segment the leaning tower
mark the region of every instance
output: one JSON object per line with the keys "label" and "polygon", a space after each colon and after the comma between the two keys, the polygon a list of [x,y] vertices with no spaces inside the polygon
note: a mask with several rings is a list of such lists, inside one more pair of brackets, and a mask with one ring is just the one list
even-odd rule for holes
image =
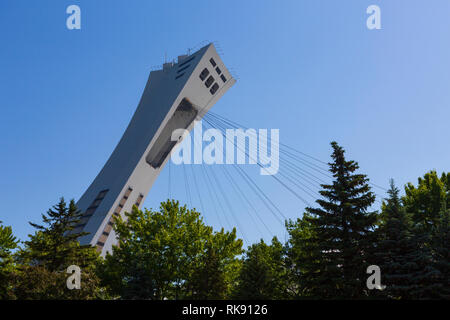
{"label": "leaning tower", "polygon": [[75,232],[90,232],[79,239],[82,244],[92,244],[103,256],[118,242],[113,227],[114,216],[121,216],[131,211],[133,205],[140,207],[165,164],[169,160],[171,151],[179,141],[171,141],[172,130],[180,128],[191,130],[195,120],[200,120],[236,81],[231,75],[220,58],[213,44],[209,44],[192,54],[179,56],[176,63],[165,63],[161,70],[151,72],[138,106],[126,130],[105,165],[77,203],[78,208],[85,214],[76,228]]}

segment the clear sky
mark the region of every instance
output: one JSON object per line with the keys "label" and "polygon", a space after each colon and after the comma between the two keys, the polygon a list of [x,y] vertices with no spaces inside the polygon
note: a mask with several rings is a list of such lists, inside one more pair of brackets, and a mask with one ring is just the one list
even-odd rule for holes
{"label": "clear sky", "polygon": [[[450,171],[449,125],[450,111],[450,1],[377,0],[329,1],[306,0],[146,1],[60,0],[46,1],[4,0],[0,2],[0,164],[0,217],[23,241],[32,230],[27,221],[39,222],[42,214],[61,197],[78,199],[99,172],[123,133],[139,101],[151,67],[163,63],[165,52],[169,58],[182,54],[203,40],[216,41],[222,47],[224,64],[233,68],[240,79],[213,108],[214,112],[254,128],[280,128],[280,141],[325,161],[329,159],[330,141],[336,140],[346,148],[348,157],[359,161],[362,170],[374,183],[386,186],[392,176],[400,186],[431,170]],[[246,168],[290,219],[300,216],[304,206],[267,177],[261,179],[255,167]],[[154,208],[168,196],[168,171],[166,166],[143,205]],[[182,169],[172,166],[172,196],[186,202]],[[72,4],[81,6],[81,30],[67,30],[65,9]],[[261,236],[245,212],[236,212],[247,241],[256,242]],[[381,7],[381,30],[368,30],[366,8],[373,3]],[[267,211],[260,210],[260,214],[275,234],[284,240],[283,227],[276,223]],[[203,185],[206,220],[217,228],[222,223],[214,216]],[[200,209],[193,195],[193,205]]]}

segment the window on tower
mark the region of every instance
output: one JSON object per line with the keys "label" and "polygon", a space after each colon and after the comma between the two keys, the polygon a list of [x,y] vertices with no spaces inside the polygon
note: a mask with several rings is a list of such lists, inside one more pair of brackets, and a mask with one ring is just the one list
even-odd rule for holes
{"label": "window on tower", "polygon": [[195,57],[196,56],[192,56],[192,57],[186,60],[180,64],[179,64],[178,68],[181,68],[182,67],[193,60]]}
{"label": "window on tower", "polygon": [[200,78],[203,82],[205,79],[209,74],[209,70],[206,68],[204,68],[200,75]]}
{"label": "window on tower", "polygon": [[208,89],[214,81],[214,78],[211,76],[209,76],[205,83],[205,85]]}
{"label": "window on tower", "polygon": [[215,94],[219,87],[220,86],[216,83],[213,83],[215,84],[211,87],[210,92],[211,94]]}

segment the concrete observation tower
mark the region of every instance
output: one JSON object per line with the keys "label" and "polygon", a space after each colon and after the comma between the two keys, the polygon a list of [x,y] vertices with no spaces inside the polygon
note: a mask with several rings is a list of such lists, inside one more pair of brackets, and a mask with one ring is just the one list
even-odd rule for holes
{"label": "concrete observation tower", "polygon": [[177,63],[164,63],[162,70],[152,71],[150,75],[138,106],[125,132],[105,165],[77,203],[78,208],[85,214],[76,228],[76,232],[90,232],[79,240],[83,244],[92,244],[104,256],[118,242],[113,227],[114,216],[123,216],[125,212],[130,212],[133,205],[140,207],[165,164],[169,160],[171,151],[178,142],[171,140],[172,131],[179,128],[191,130],[195,120],[200,120],[236,81],[231,75],[220,58],[213,44],[209,44],[192,54],[179,56]]}

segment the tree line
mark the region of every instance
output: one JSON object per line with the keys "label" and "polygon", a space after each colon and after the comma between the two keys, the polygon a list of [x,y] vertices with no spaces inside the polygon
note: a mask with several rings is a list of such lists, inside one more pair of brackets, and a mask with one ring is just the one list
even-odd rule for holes
{"label": "tree line", "polygon": [[[63,198],[42,217],[42,224],[30,223],[36,231],[22,244],[14,237],[11,227],[0,225],[0,299],[283,299],[450,299],[449,223],[450,209],[450,172],[438,175],[436,171],[430,171],[418,179],[417,186],[410,183],[404,186],[404,196],[392,181],[379,211],[373,210],[375,195],[371,189],[367,176],[358,172],[359,163],[345,159],[345,150],[335,142],[331,142],[332,152],[329,170],[333,177],[331,184],[321,184],[320,196],[314,206],[306,208],[302,216],[284,223],[289,236],[285,244],[274,237],[269,244],[262,240],[244,249],[242,240],[237,238],[236,229],[216,231],[205,223],[199,211],[182,206],[178,201],[171,200],[161,203],[159,210],[140,210],[135,207],[124,219],[117,217],[114,227],[120,243],[103,260],[94,247],[79,244],[78,238],[87,233],[71,233],[82,215],[72,199],[67,205]],[[81,289],[70,290],[66,287],[67,269],[71,264],[81,267]],[[367,268],[372,265],[380,267],[383,290],[369,289],[366,283],[368,277]]]}

